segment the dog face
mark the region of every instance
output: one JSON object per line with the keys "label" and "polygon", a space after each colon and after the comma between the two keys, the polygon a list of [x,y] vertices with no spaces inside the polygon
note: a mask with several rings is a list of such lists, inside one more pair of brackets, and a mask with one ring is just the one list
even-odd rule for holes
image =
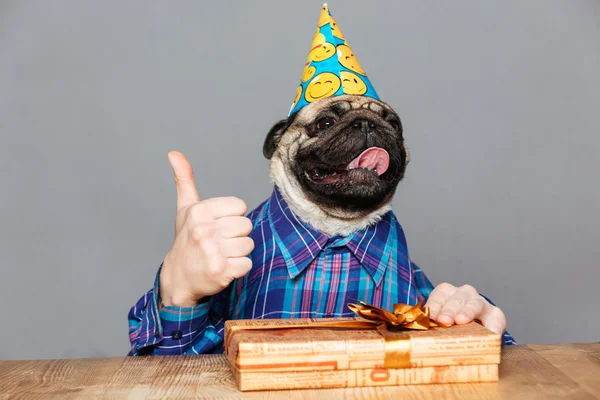
{"label": "dog face", "polygon": [[263,148],[264,156],[271,160],[271,176],[288,201],[310,213],[311,207],[321,210],[329,216],[344,219],[358,219],[363,218],[389,204],[398,184],[403,177],[408,160],[408,155],[404,144],[401,121],[396,112],[385,103],[366,96],[345,95],[318,100],[308,105],[289,118],[276,123],[267,136]]}

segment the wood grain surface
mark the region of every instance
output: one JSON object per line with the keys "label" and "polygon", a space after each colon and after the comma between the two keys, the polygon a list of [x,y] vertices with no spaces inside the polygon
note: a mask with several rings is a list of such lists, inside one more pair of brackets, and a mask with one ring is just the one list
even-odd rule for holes
{"label": "wood grain surface", "polygon": [[500,366],[500,381],[496,383],[428,385],[307,390],[295,390],[241,393],[237,388],[223,355],[154,357],[135,357],[26,361],[0,361],[0,399],[79,399],[84,398],[139,399],[182,398],[193,399],[329,399],[574,399],[600,399],[600,343],[512,346],[505,348]]}

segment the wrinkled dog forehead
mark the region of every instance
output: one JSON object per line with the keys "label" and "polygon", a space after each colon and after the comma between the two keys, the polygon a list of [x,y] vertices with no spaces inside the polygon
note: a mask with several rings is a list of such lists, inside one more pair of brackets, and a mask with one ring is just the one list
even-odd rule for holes
{"label": "wrinkled dog forehead", "polygon": [[387,116],[391,113],[397,116],[396,112],[386,103],[376,99],[364,96],[344,95],[319,100],[304,107],[298,114],[292,126],[296,125],[301,126],[305,126],[314,122],[324,110],[331,110],[340,115],[352,110],[364,109],[368,109],[383,117]]}
{"label": "wrinkled dog forehead", "polygon": [[399,118],[395,110],[386,103],[366,96],[345,95],[327,98],[316,101],[308,105],[287,120],[287,126],[278,139],[274,151],[275,158],[280,158],[286,160],[292,160],[301,147],[308,146],[320,140],[319,136],[309,135],[310,126],[318,119],[324,115],[335,116],[340,118],[348,112],[355,110],[368,110],[387,120],[388,117],[392,116],[399,121]]}

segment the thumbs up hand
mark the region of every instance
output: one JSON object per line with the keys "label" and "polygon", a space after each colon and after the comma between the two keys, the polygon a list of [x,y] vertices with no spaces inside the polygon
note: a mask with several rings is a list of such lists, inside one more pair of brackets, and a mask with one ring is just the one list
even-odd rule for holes
{"label": "thumbs up hand", "polygon": [[168,158],[174,172],[177,191],[177,210],[175,226],[175,237],[172,247],[166,254],[160,276],[160,296],[165,305],[184,307],[193,307],[204,297],[218,293],[230,284],[235,279],[246,275],[252,267],[252,263],[248,256],[254,248],[253,240],[248,236],[252,229],[252,222],[244,216],[248,208],[243,200],[233,197],[224,197],[201,200],[196,187],[192,167],[184,155],[178,152],[169,152]]}

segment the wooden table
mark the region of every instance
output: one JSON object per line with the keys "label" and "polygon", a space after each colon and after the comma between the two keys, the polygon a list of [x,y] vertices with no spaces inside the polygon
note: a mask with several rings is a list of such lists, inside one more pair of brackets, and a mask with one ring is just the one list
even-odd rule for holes
{"label": "wooden table", "polygon": [[0,399],[17,398],[55,398],[59,399],[100,397],[105,398],[152,398],[287,399],[408,399],[600,399],[600,343],[582,343],[576,344],[511,346],[504,349],[499,383],[472,384],[418,385],[412,386],[256,392],[238,392],[224,357],[219,355],[163,357],[133,357],[31,361],[0,361]]}

